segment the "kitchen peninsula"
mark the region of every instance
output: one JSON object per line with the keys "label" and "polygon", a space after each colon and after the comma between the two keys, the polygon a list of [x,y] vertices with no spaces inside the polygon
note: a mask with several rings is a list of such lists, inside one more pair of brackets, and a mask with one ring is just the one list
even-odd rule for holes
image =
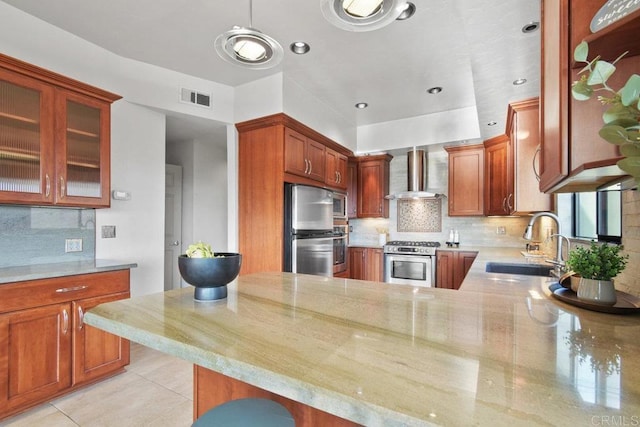
{"label": "kitchen peninsula", "polygon": [[[466,280],[461,291],[406,286],[287,273],[262,273],[241,276],[230,286],[227,300],[203,303],[194,301],[192,287],[99,305],[84,316],[86,323],[196,364],[194,407],[196,417],[213,405],[204,394],[230,392],[226,399],[242,397],[242,390],[252,390],[280,401],[284,397],[299,425],[323,425],[303,408],[342,419],[342,425],[392,426],[417,425],[601,425],[606,418],[640,422],[640,316],[618,316],[576,309],[543,296],[550,278],[477,273]],[[223,388],[205,384],[207,377],[226,383]],[[479,283],[466,283],[484,280],[491,291],[483,292]]]}

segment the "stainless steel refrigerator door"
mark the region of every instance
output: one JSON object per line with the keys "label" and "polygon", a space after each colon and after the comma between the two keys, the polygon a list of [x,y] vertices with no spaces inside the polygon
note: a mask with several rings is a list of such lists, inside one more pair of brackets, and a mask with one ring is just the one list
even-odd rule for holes
{"label": "stainless steel refrigerator door", "polygon": [[292,225],[293,230],[333,230],[333,193],[324,189],[301,185],[297,185],[292,188]]}
{"label": "stainless steel refrigerator door", "polygon": [[310,238],[306,239],[294,239],[292,243],[292,272],[325,276],[329,277],[333,277],[333,238]]}

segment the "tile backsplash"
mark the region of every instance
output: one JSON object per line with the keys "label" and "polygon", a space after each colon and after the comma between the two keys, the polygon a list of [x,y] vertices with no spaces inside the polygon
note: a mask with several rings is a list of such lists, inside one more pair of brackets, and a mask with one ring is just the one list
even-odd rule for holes
{"label": "tile backsplash", "polygon": [[[0,268],[5,267],[89,260],[93,260],[95,256],[95,209],[51,208],[20,206],[0,206]],[[76,252],[65,252],[65,239],[82,239],[82,251]]]}

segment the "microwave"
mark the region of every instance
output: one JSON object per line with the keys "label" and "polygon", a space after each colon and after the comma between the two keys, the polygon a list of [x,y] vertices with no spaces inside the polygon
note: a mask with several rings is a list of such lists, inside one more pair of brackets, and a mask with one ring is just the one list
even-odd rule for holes
{"label": "microwave", "polygon": [[347,194],[338,192],[333,192],[333,219],[342,219],[347,220]]}

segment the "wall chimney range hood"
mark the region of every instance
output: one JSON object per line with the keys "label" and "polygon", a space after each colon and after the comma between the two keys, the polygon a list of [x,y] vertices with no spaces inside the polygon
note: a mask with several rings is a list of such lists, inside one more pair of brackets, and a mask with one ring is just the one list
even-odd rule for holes
{"label": "wall chimney range hood", "polygon": [[414,149],[407,153],[408,179],[408,191],[386,196],[387,199],[436,199],[442,197],[443,195],[428,191],[427,186],[427,159],[424,150],[416,150],[414,146]]}

